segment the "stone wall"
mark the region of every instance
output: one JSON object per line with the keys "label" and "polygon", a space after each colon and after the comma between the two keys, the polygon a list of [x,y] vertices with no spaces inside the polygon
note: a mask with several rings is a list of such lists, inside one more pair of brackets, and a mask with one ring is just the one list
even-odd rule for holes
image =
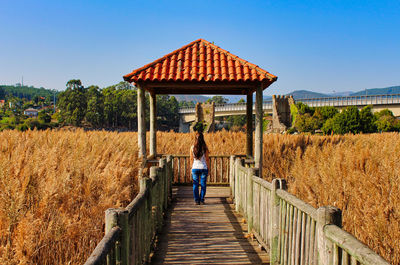
{"label": "stone wall", "polygon": [[197,103],[195,107],[195,120],[190,127],[190,131],[192,132],[193,131],[193,127],[199,122],[201,122],[206,125],[204,131],[205,132],[214,132],[215,130],[215,103],[213,102],[211,103]]}
{"label": "stone wall", "polygon": [[267,132],[280,133],[284,132],[292,126],[292,119],[290,109],[290,105],[295,104],[295,102],[292,96],[288,96],[272,95],[272,118],[268,125]]}

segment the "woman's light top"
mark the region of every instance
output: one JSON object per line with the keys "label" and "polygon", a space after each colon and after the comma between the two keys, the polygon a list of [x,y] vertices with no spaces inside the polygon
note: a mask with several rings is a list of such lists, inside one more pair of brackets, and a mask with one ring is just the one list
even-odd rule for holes
{"label": "woman's light top", "polygon": [[207,165],[205,157],[205,155],[204,153],[200,159],[198,159],[196,158],[193,152],[193,148],[192,146],[191,150],[193,154],[194,161],[193,162],[192,169],[207,169]]}

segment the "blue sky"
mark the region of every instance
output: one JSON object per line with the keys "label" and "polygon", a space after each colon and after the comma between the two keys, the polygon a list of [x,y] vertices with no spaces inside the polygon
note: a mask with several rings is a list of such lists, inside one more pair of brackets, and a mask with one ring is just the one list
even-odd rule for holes
{"label": "blue sky", "polygon": [[172,51],[198,38],[203,38],[261,67],[278,76],[278,80],[264,94],[281,94],[303,89],[328,93],[400,85],[400,1],[348,1],[233,1],[215,0],[211,1],[90,1],[0,0],[0,84],[14,84],[20,81],[23,74],[25,84],[63,90],[68,79],[81,79],[85,86],[94,84],[103,87],[117,83],[122,80],[123,75]]}

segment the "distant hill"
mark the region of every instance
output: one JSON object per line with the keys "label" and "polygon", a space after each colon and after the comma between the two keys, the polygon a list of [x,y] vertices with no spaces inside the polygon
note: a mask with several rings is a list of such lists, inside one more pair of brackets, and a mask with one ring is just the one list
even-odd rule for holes
{"label": "distant hill", "polygon": [[329,97],[329,95],[315,92],[304,90],[297,90],[287,94],[288,95],[292,95],[294,99],[314,98]]}
{"label": "distant hill", "polygon": [[[375,95],[396,94],[400,94],[400,86],[394,86],[390,87],[382,88],[377,88],[362,90],[357,92],[353,92],[349,91],[332,93],[328,94],[315,92],[306,90],[297,90],[289,93],[286,95],[292,95],[295,99],[316,98],[344,96],[352,96],[371,95]],[[269,100],[265,98],[264,96],[264,100]]]}
{"label": "distant hill", "polygon": [[394,94],[400,94],[400,86],[391,86],[393,87],[380,88],[376,88],[363,90],[358,92],[352,93],[351,96],[370,95],[375,95]]}
{"label": "distant hill", "polygon": [[2,90],[7,94],[12,95],[16,97],[23,98],[30,100],[31,100],[36,96],[43,97],[47,98],[48,97],[52,99],[55,91],[56,95],[60,92],[59,91],[49,90],[51,89],[46,89],[42,87],[41,88],[37,88],[32,86],[21,86],[15,85],[17,86],[11,85],[0,85],[0,90]]}
{"label": "distant hill", "polygon": [[173,96],[179,101],[184,101],[191,102],[189,101],[200,102],[204,102],[210,97],[199,95],[170,95]]}

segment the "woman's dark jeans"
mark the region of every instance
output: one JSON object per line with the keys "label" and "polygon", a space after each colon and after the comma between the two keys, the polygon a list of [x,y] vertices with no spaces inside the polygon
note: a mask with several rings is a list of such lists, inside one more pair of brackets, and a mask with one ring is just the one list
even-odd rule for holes
{"label": "woman's dark jeans", "polygon": [[[206,183],[207,179],[208,171],[207,169],[192,169],[193,188],[194,200],[197,202],[204,202],[204,200],[206,192]],[[200,181],[201,191],[199,195],[199,192],[199,183]]]}

